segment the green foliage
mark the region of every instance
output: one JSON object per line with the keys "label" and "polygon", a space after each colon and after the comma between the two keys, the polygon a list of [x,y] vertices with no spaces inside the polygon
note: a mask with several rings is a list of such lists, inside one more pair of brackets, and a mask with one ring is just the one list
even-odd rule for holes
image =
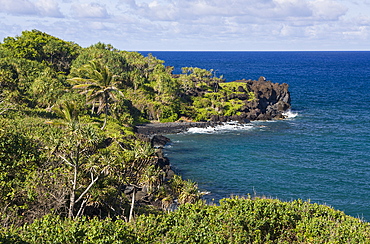
{"label": "green foliage", "polygon": [[30,88],[33,82],[42,75],[42,73],[46,68],[46,66],[35,61],[31,61],[26,59],[18,58],[20,59],[12,58],[4,58],[0,60],[0,71],[2,75],[0,78],[0,86],[3,90],[3,94],[9,101],[17,103],[31,103],[32,99],[32,95]]}
{"label": "green foliage", "polygon": [[66,126],[69,124],[79,123],[79,114],[80,112],[77,106],[76,102],[72,101],[66,101],[63,103],[59,104],[53,108],[54,113],[65,120],[65,123],[61,124]]}
{"label": "green foliage", "polygon": [[[6,38],[0,46],[0,85],[2,90],[0,103],[2,147],[1,156],[3,168],[0,181],[3,197],[0,203],[1,213],[1,222],[5,227],[12,224],[21,225],[32,221],[48,214],[73,217],[91,216],[123,218],[127,216],[129,202],[122,190],[125,185],[140,185],[146,188],[166,210],[177,199],[179,203],[194,202],[200,198],[196,183],[176,178],[169,183],[164,180],[164,172],[158,166],[158,158],[149,143],[139,140],[133,132],[131,125],[154,120],[165,122],[177,121],[181,115],[190,115],[189,111],[193,112],[191,95],[184,93],[182,82],[191,81],[197,89],[205,89],[206,93],[215,93],[214,101],[218,96],[214,89],[221,79],[214,77],[212,72],[196,68],[188,68],[180,78],[171,74],[173,68],[164,66],[164,62],[151,55],[145,56],[135,52],[120,51],[109,45],[98,43],[88,48],[82,48],[72,43],[63,41],[36,30],[23,32],[21,36]],[[137,212],[153,211],[145,208],[136,208]],[[201,107],[203,102],[197,98],[193,101]],[[210,98],[206,95],[203,99],[208,103]],[[97,130],[100,123],[105,130]],[[104,119],[99,115],[103,110],[105,114]]]}
{"label": "green foliage", "polygon": [[144,122],[141,111],[133,105],[132,101],[129,99],[127,99],[123,96],[121,99],[112,104],[111,105],[111,113],[114,118],[120,122],[117,122],[121,125],[125,125],[130,126],[134,124],[139,124],[143,122]]}
{"label": "green foliage", "polygon": [[206,205],[200,202],[193,204],[187,204],[180,206],[178,210],[165,215],[141,217],[137,220],[137,230],[138,240],[142,243],[369,243],[370,233],[370,227],[368,223],[362,222],[358,219],[344,215],[343,213],[323,205],[312,204],[298,200],[293,202],[283,202],[273,199],[250,199],[233,198],[221,200],[220,206],[212,205]]}
{"label": "green foliage", "polygon": [[185,95],[183,98],[186,108],[182,109],[182,113],[186,117],[192,118],[196,121],[206,121],[210,119],[212,115],[219,115],[226,116],[239,115],[241,112],[245,104],[245,100],[250,101],[254,99],[254,94],[249,91],[248,84],[243,82],[227,82],[226,84],[222,78],[215,77],[212,70],[206,70],[198,68],[189,67],[185,67],[182,74],[178,78],[179,83],[182,90]]}
{"label": "green foliage", "polygon": [[133,230],[131,226],[121,220],[113,221],[111,219],[101,220],[94,218],[89,220],[84,218],[77,220],[63,219],[56,216],[45,216],[44,218],[36,221],[19,229],[19,232],[15,231],[10,231],[4,235],[5,234],[0,234],[0,243],[27,243],[31,244],[42,243],[57,243],[64,244],[71,243],[69,244],[80,243],[102,244],[113,243],[135,243],[133,234]]}
{"label": "green foliage", "polygon": [[160,117],[160,122],[174,122],[178,120],[179,116],[179,114],[177,104],[175,104],[175,106],[173,105],[162,106],[162,111]]}
{"label": "green foliage", "polygon": [[77,56],[80,50],[78,45],[71,42],[67,42],[37,30],[33,30],[31,31],[23,31],[21,36],[13,37],[7,37],[1,45],[7,56],[11,56],[15,58],[22,58],[36,61],[40,63],[44,62],[52,67],[55,71],[68,73],[72,62]]}
{"label": "green foliage", "polygon": [[142,112],[142,116],[146,119],[151,120],[157,120],[163,122],[172,122],[177,120],[179,116],[180,100],[178,95],[179,91],[179,85],[177,79],[174,79],[171,74],[171,69],[164,66],[162,60],[157,59],[150,54],[146,57],[138,53],[132,52],[120,52],[126,59],[128,63],[127,81],[130,87],[132,88],[126,89],[126,98],[130,99],[135,107]]}
{"label": "green foliage", "polygon": [[31,139],[7,128],[8,127],[3,127],[0,131],[0,188],[1,190],[0,197],[2,208],[4,204],[13,204],[21,206],[22,202],[21,198],[25,197],[22,192],[24,191],[25,183],[29,174],[33,172],[37,168],[40,158],[41,157],[37,147],[37,143]]}
{"label": "green foliage", "polygon": [[5,119],[0,119],[0,203],[0,223],[5,226],[22,222],[22,218],[27,217],[23,214],[29,209],[29,205],[34,201],[34,192],[30,187],[32,175],[37,170],[44,158],[42,154],[40,143],[34,138],[25,133],[20,133],[17,129],[17,125]]}
{"label": "green foliage", "polygon": [[175,211],[164,214],[141,215],[135,222],[128,223],[121,220],[113,220],[108,218],[104,220],[81,218],[76,220],[64,219],[57,216],[47,216],[28,225],[22,227],[5,229],[0,232],[0,240],[4,243],[148,243],[369,243],[370,237],[370,224],[323,205],[313,204],[299,200],[291,202],[284,202],[274,199],[229,198],[221,200],[219,205],[207,205],[201,201],[191,204],[184,204]]}
{"label": "green foliage", "polygon": [[37,77],[31,85],[28,93],[29,93],[33,103],[40,107],[46,107],[50,108],[57,102],[59,98],[63,96],[66,92],[65,90],[67,87],[64,76],[60,75],[48,68],[47,68],[42,72],[40,73],[39,77]]}
{"label": "green foliage", "polygon": [[27,170],[32,169],[36,164],[39,158],[40,154],[37,147],[35,147],[35,143],[31,139],[13,131],[7,131],[7,127],[3,127],[0,131],[0,164],[1,180],[16,178],[16,175],[21,176],[26,174]]}
{"label": "green foliage", "polygon": [[171,179],[170,183],[170,187],[172,191],[174,196],[178,198],[179,205],[180,204],[190,203],[194,203],[196,202],[200,199],[201,195],[199,191],[196,183],[190,180],[183,180],[181,176],[177,175],[176,175]]}
{"label": "green foliage", "polygon": [[214,76],[212,68],[211,70],[207,70],[195,67],[183,67],[182,69],[182,73],[184,73],[179,76],[179,81],[181,88],[185,93],[189,93],[196,88],[199,88],[203,90],[213,91],[217,92],[218,88],[218,84],[224,81],[222,77],[219,78]]}
{"label": "green foliage", "polygon": [[[194,109],[187,116],[192,117],[197,121],[205,121],[209,120],[212,115],[221,115],[226,116],[239,115],[242,109],[245,104],[245,100],[250,101],[254,99],[254,95],[252,92],[248,92],[248,87],[246,83],[238,82],[230,82],[226,83],[217,83],[218,85],[217,91],[212,90],[211,87],[209,87],[197,96],[190,97],[192,102],[190,106]],[[238,95],[242,95],[243,98],[247,95],[248,99],[239,99]]]}
{"label": "green foliage", "polygon": [[126,82],[127,63],[125,59],[117,50],[113,49],[107,49],[105,44],[99,43],[88,48],[82,49],[79,56],[73,61],[72,66],[71,75],[70,73],[69,78],[77,77],[86,78],[90,77],[81,77],[81,68],[89,64],[89,62],[96,60],[100,62],[106,66],[118,82],[119,81],[124,86]]}
{"label": "green foliage", "polygon": [[116,94],[123,96],[122,92],[119,91],[117,87],[114,87],[117,83],[114,76],[110,71],[108,67],[104,65],[101,61],[93,60],[76,71],[80,75],[77,77],[75,77],[69,80],[78,84],[73,86],[73,89],[83,89],[82,94],[86,94],[87,100],[88,102],[92,103],[93,111],[96,103],[98,104],[97,113],[99,114],[104,108],[105,118],[104,123],[101,129],[104,129],[106,125],[109,108],[109,103],[112,103],[118,100],[117,99]]}

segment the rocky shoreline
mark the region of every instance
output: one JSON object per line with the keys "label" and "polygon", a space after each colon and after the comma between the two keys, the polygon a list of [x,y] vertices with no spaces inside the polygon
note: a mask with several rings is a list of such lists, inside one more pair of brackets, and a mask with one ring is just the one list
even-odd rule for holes
{"label": "rocky shoreline", "polygon": [[134,127],[135,132],[139,134],[145,135],[150,137],[155,135],[168,134],[173,134],[180,133],[186,131],[190,128],[196,127],[201,128],[205,128],[211,126],[216,126],[221,124],[221,122],[216,122],[211,121],[207,122],[178,122],[156,123],[150,123],[138,125]]}

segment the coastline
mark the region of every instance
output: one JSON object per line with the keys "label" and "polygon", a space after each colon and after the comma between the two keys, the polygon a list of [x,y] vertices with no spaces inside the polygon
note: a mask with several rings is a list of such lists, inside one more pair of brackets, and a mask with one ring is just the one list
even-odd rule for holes
{"label": "coastline", "polygon": [[221,124],[221,122],[217,122],[209,121],[207,122],[179,122],[151,123],[143,124],[134,126],[134,131],[139,134],[145,135],[150,137],[151,136],[165,134],[173,134],[180,133],[186,131],[190,128],[198,127],[199,128],[205,128],[211,126],[216,126]]}

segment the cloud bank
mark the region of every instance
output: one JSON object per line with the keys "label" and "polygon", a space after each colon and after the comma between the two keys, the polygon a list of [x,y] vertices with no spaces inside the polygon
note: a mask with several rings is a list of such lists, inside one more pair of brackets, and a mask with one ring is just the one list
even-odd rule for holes
{"label": "cloud bank", "polygon": [[88,0],[69,1],[43,0],[0,0],[0,16],[2,16],[0,31],[0,37],[12,35],[19,35],[22,30],[29,29],[38,29],[65,39],[72,40],[82,45],[90,45],[99,41],[111,43],[121,49],[136,50],[332,50],[367,50],[370,37],[370,4],[368,0],[357,1],[353,0],[344,1],[326,0],[189,0],[114,0],[104,1],[104,4]]}

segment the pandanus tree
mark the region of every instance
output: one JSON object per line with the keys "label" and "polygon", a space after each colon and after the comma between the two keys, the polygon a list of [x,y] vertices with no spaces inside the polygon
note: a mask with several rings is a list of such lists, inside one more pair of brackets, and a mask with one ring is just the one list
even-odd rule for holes
{"label": "pandanus tree", "polygon": [[[64,135],[63,137],[56,139],[56,146],[52,150],[52,154],[57,157],[57,162],[63,163],[59,166],[68,169],[66,174],[70,185],[68,186],[69,198],[68,217],[79,217],[82,215],[88,201],[92,194],[90,191],[96,184],[98,180],[108,175],[110,168],[109,161],[104,164],[93,161],[99,156],[92,157],[96,154],[98,145],[103,139],[102,135],[92,126],[88,124],[80,124],[78,105],[75,102],[67,101],[54,107],[53,106],[53,111],[61,118],[61,122],[57,121],[47,122],[47,124],[63,127]],[[79,205],[79,210],[76,212],[76,206]]]}
{"label": "pandanus tree", "polygon": [[69,80],[75,83],[72,89],[82,89],[81,94],[86,94],[88,103],[91,103],[93,111],[95,110],[95,105],[98,105],[97,109],[97,113],[99,114],[104,110],[105,116],[103,126],[101,127],[102,131],[106,126],[109,109],[109,104],[118,100],[116,95],[123,95],[116,86],[117,82],[113,74],[106,65],[105,65],[99,60],[92,60],[87,64],[83,66],[77,70],[79,77],[75,77]]}

